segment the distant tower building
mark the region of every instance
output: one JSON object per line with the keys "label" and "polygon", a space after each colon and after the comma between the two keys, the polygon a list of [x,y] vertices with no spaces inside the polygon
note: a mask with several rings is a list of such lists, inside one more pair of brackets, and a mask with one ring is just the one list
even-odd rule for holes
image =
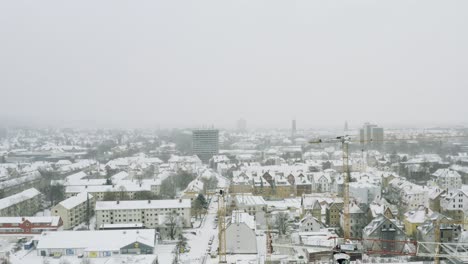
{"label": "distant tower building", "polygon": [[348,127],[348,123],[346,120],[344,126],[344,130],[346,133],[349,129]]}
{"label": "distant tower building", "polygon": [[247,123],[245,119],[239,119],[237,122],[237,131],[240,132],[245,132],[247,129]]}
{"label": "distant tower building", "polygon": [[213,129],[203,129],[199,130],[194,130],[193,132],[192,139],[193,153],[199,157],[202,161],[206,163],[215,155],[219,154],[219,130]]}
{"label": "distant tower building", "polygon": [[360,140],[361,144],[368,146],[379,147],[383,145],[384,135],[384,129],[381,127],[376,126],[378,125],[367,123],[366,122],[360,130],[359,129]]}
{"label": "distant tower building", "polygon": [[297,130],[296,129],[296,121],[294,118],[292,121],[291,137],[291,139],[294,139],[296,135]]}

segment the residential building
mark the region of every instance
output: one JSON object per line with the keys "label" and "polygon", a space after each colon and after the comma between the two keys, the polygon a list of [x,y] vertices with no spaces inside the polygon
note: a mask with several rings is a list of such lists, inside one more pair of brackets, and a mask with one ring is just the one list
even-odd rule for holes
{"label": "residential building", "polygon": [[39,234],[45,231],[57,231],[59,227],[63,225],[61,218],[58,216],[54,216],[50,217],[44,216],[46,217],[0,217],[0,234]]}
{"label": "residential building", "polygon": [[431,188],[428,193],[429,201],[429,209],[433,210],[432,211],[441,213],[441,201],[446,195],[446,191],[439,188],[440,187],[434,187],[436,188]]}
{"label": "residential building", "polygon": [[339,203],[332,203],[327,207],[326,212],[326,224],[331,227],[336,227],[340,226],[340,213],[343,208],[343,203],[341,202],[337,202]]}
{"label": "residential building", "polygon": [[89,258],[98,258],[132,254],[154,254],[155,240],[155,229],[136,229],[134,230],[124,230],[78,231],[68,231],[46,232],[37,237],[37,254],[44,257],[49,256],[57,257],[64,256],[81,256]]}
{"label": "residential building", "polygon": [[160,191],[161,180],[157,179],[153,179],[149,180],[145,179],[139,183],[138,181],[122,180],[116,184],[110,185],[92,185],[66,186],[65,191],[67,198],[77,195],[78,193],[87,192],[91,194],[95,197],[96,201],[102,201],[107,192],[113,193],[117,196],[132,200],[136,198],[136,193],[140,193],[149,192],[154,195],[158,195]]}
{"label": "residential building", "polygon": [[[454,224],[452,219],[446,217],[442,217],[439,221],[439,226],[440,242],[445,243],[455,243],[459,240],[461,233],[463,230],[462,225],[458,224]],[[436,241],[434,231],[435,226],[434,225],[434,221],[428,220],[421,225],[417,227],[417,240],[423,242],[432,242]],[[434,248],[434,246],[429,244],[424,247]]]}
{"label": "residential building", "polygon": [[449,217],[453,218],[455,220],[460,221],[464,221],[464,213],[468,208],[468,197],[467,193],[463,190],[447,190],[445,197],[440,198],[440,206],[442,213]]}
{"label": "residential building", "polygon": [[94,196],[85,192],[82,192],[63,201],[59,203],[52,208],[51,212],[53,216],[58,216],[62,219],[63,223],[63,228],[66,230],[71,229],[80,224],[86,221],[91,214],[94,207],[95,200]]}
{"label": "residential building", "polygon": [[408,212],[404,214],[404,223],[406,235],[409,237],[416,237],[417,233],[418,227],[422,225],[427,221],[433,221],[443,219],[447,217],[436,212],[431,211],[429,208],[421,206],[417,210],[413,210]]}
{"label": "residential building", "polygon": [[231,223],[227,226],[225,231],[226,235],[226,253],[231,254],[257,254],[257,240],[256,236],[255,231],[256,226],[254,217],[244,212],[234,211],[232,213]]}
{"label": "residential building", "polygon": [[331,174],[321,172],[319,173],[313,173],[310,180],[312,185],[312,191],[317,192],[321,192],[323,193],[330,192],[330,190],[332,182],[330,175]]}
{"label": "residential building", "polygon": [[250,215],[254,216],[256,213],[261,212],[266,212],[267,208],[266,202],[262,196],[257,196],[250,194],[239,194],[235,195],[230,197],[232,197],[231,204],[231,208],[235,208],[238,210],[246,212]]}
{"label": "residential building", "polygon": [[433,181],[442,189],[445,190],[460,189],[462,186],[462,178],[460,174],[456,171],[449,169],[439,169],[433,173],[432,176]]}
{"label": "residential building", "polygon": [[299,231],[302,232],[320,232],[320,230],[323,225],[318,219],[314,217],[310,214],[306,214],[306,216],[302,218],[299,222]]}
{"label": "residential building", "polygon": [[[349,206],[350,236],[353,238],[362,238],[362,231],[363,229],[366,225],[366,219],[364,211],[355,203],[353,201]],[[342,209],[340,216],[340,226],[343,230],[344,226],[344,213]]]}
{"label": "residential building", "polygon": [[215,155],[219,154],[219,130],[213,129],[201,129],[199,130],[194,130],[192,139],[193,147],[193,153],[199,157],[205,164]]}
{"label": "residential building", "polygon": [[305,214],[310,213],[310,214],[321,222],[322,220],[322,207],[320,203],[320,198],[311,195],[303,194],[301,198],[301,205],[303,214]]}
{"label": "residential building", "polygon": [[[398,243],[392,241],[405,241],[406,237],[403,224],[396,219],[390,219],[383,215],[379,215],[379,216],[372,220],[363,230],[363,245],[366,250],[379,251],[402,252],[406,243]],[[380,243],[376,243],[376,240],[380,240]]]}
{"label": "residential building", "polygon": [[178,223],[183,227],[191,227],[191,203],[190,199],[174,199],[172,200],[145,200],[123,201],[100,201],[96,202],[95,210],[96,216],[96,226],[98,227],[104,224],[119,224],[142,223],[144,227],[149,228],[164,227],[170,215],[175,214],[178,219]]}
{"label": "residential building", "polygon": [[41,208],[42,195],[36,188],[31,188],[26,190],[4,198],[0,200],[0,216],[31,216],[38,212]]}
{"label": "residential building", "polygon": [[9,196],[22,191],[26,189],[32,188],[38,184],[41,180],[42,178],[40,173],[36,170],[37,171],[34,171],[22,174],[20,177],[17,177],[5,180],[0,182],[0,192],[1,192],[3,196]]}
{"label": "residential building", "polygon": [[381,192],[381,187],[378,185],[367,182],[350,182],[349,185],[349,190],[350,196],[355,198],[359,203],[369,204],[378,196],[380,196]]}

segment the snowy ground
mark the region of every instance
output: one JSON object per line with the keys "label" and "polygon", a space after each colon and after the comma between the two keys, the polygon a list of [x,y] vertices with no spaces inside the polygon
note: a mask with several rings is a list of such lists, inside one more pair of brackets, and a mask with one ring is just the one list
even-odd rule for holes
{"label": "snowy ground", "polygon": [[[213,237],[217,240],[218,232],[217,225],[214,223],[217,211],[217,202],[212,201],[209,206],[208,212],[203,221],[200,228],[185,230],[185,236],[187,239],[188,246],[190,247],[190,251],[186,253],[180,255],[180,259],[182,263],[202,263],[203,258],[209,258],[209,249],[217,249],[217,243],[215,242],[210,247],[209,242],[210,238]],[[195,233],[196,235],[192,234]]]}

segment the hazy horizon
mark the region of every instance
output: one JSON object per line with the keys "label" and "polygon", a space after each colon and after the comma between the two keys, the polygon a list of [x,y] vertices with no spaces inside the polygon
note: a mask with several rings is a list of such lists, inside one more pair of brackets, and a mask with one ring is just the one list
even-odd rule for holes
{"label": "hazy horizon", "polygon": [[248,128],[289,128],[293,118],[297,120],[299,129],[325,127],[342,128],[346,119],[353,129],[368,121],[386,127],[467,125],[468,71],[468,2],[464,1],[335,1],[313,2],[241,1],[232,2],[206,1],[189,2],[159,1],[122,2],[118,1],[87,1],[71,2],[49,1],[10,1],[0,3],[0,124],[11,124],[66,127],[131,127],[154,128],[215,126],[221,128],[233,128],[239,118],[245,118]]}

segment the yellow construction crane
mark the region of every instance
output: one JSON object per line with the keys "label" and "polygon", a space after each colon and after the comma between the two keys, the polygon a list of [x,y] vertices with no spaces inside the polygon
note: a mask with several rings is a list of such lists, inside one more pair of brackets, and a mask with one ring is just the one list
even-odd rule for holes
{"label": "yellow construction crane", "polygon": [[349,239],[351,231],[350,230],[350,208],[349,185],[350,178],[349,159],[349,143],[351,139],[347,134],[343,136],[339,136],[333,139],[324,140],[320,139],[313,141],[309,141],[310,144],[331,143],[341,143],[343,156],[343,213],[344,223],[343,232],[345,240]]}
{"label": "yellow construction crane", "polygon": [[218,235],[219,242],[218,253],[219,259],[219,263],[227,263],[226,254],[226,223],[225,218],[226,220],[226,215],[225,196],[226,194],[224,190],[220,190],[219,192],[218,205],[218,221],[219,237]]}

